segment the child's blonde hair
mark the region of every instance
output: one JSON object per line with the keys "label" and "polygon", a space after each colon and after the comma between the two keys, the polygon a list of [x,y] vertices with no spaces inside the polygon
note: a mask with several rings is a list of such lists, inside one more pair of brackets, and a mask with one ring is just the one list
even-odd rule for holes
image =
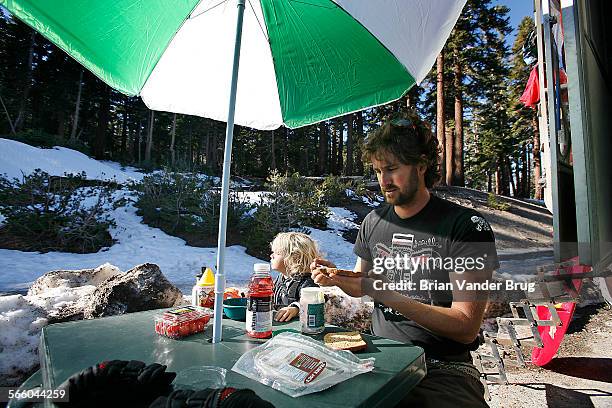
{"label": "child's blonde hair", "polygon": [[305,275],[310,273],[310,265],[319,255],[319,251],[317,243],[304,233],[294,232],[284,232],[277,235],[270,245],[272,250],[284,257],[284,263],[288,276],[292,277],[296,276]]}

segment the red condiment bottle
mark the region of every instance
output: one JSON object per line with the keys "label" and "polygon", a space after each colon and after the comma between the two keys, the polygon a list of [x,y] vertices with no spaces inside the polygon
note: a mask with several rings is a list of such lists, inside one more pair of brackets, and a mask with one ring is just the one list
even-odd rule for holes
{"label": "red condiment bottle", "polygon": [[267,338],[272,336],[272,309],[273,287],[273,281],[270,275],[270,266],[266,263],[258,263],[254,265],[254,272],[249,283],[247,297],[246,324],[246,331],[248,336],[255,338]]}

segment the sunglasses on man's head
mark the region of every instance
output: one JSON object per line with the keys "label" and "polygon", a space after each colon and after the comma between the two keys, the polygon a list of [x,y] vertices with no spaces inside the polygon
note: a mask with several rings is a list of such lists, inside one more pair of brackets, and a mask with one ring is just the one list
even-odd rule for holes
{"label": "sunglasses on man's head", "polygon": [[411,120],[403,118],[398,118],[390,120],[390,124],[396,127],[399,127],[416,129],[415,125]]}

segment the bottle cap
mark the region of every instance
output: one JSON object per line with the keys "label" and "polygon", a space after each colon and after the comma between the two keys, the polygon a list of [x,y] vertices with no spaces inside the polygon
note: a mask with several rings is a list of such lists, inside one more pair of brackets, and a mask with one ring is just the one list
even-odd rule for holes
{"label": "bottle cap", "polygon": [[270,272],[270,265],[267,263],[255,263],[254,266],[254,271],[257,272]]}
{"label": "bottle cap", "polygon": [[209,268],[206,268],[205,272],[204,273],[200,279],[198,283],[199,286],[214,286],[215,282],[215,279],[213,271]]}

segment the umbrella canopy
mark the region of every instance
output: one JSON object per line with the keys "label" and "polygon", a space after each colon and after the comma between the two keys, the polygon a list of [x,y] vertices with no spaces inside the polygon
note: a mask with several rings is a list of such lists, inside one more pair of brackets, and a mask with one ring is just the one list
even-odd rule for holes
{"label": "umbrella canopy", "polygon": [[[236,103],[235,123],[259,129],[273,129],[283,125],[295,128],[396,100],[427,75],[454,25],[466,0],[432,0],[247,0],[245,11]],[[44,35],[113,88],[128,95],[140,95],[149,109],[188,114],[226,121],[232,69],[237,8],[235,0],[69,0],[0,0],[12,13]]]}
{"label": "umbrella canopy", "polygon": [[224,264],[230,167],[234,123],[259,129],[274,129],[284,124],[289,127],[299,127],[398,99],[426,76],[452,29],[466,0],[380,0],[112,0],[0,0],[13,13],[57,45],[109,85],[128,95],[139,95],[150,109],[202,116],[227,122],[219,225],[213,342],[221,341],[222,324],[221,307],[225,285]]}

